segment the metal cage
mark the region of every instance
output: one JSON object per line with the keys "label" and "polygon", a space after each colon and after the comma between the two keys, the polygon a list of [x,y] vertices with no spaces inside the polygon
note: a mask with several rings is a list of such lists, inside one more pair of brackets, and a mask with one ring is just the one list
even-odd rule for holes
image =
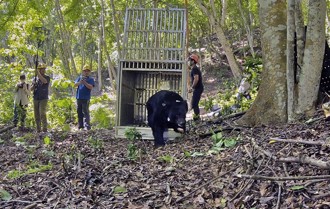
{"label": "metal cage", "polygon": [[[187,78],[186,65],[185,43],[186,39],[186,11],[183,9],[157,9],[135,8],[130,8],[126,10],[124,33],[124,42],[119,65],[119,71],[117,79],[118,86],[116,132],[117,137],[123,137],[126,127],[136,127],[142,134],[144,138],[153,138],[151,132],[146,123],[147,119],[146,102],[157,91],[166,89],[174,91],[178,93],[184,98],[186,98],[186,82]],[[175,135],[170,132],[170,137]]]}

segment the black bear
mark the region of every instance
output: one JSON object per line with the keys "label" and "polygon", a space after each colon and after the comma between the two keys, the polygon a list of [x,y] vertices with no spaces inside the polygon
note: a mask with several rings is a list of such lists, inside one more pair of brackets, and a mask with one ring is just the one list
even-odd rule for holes
{"label": "black bear", "polygon": [[174,92],[166,90],[161,90],[149,98],[146,104],[148,115],[148,125],[151,127],[155,142],[155,147],[164,146],[165,144],[164,135],[163,137],[164,132],[167,132],[168,128],[173,128],[174,131],[183,133],[187,129],[185,128],[186,120],[186,114],[188,110],[188,106],[186,101],[178,94]]}

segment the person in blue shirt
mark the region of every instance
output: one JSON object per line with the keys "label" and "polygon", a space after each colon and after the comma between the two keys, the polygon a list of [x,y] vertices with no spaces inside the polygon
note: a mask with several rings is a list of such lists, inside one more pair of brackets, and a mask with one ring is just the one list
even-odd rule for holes
{"label": "person in blue shirt", "polygon": [[83,66],[82,76],[81,74],[75,81],[75,85],[73,86],[77,87],[76,97],[77,101],[78,124],[78,129],[84,129],[89,130],[91,129],[90,120],[89,106],[91,95],[91,91],[95,85],[95,81],[94,80],[90,75],[91,71],[88,65]]}

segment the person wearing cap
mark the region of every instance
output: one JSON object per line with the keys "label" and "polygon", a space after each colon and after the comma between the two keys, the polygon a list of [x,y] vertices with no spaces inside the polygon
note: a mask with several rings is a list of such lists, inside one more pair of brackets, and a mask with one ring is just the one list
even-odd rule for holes
{"label": "person wearing cap", "polygon": [[28,84],[25,82],[26,78],[25,74],[21,74],[23,75],[20,75],[20,82],[16,85],[15,89],[14,108],[14,116],[13,123],[16,128],[17,125],[20,118],[21,127],[24,128],[25,124],[26,114],[27,110],[26,109],[28,105],[29,101],[28,95],[29,96],[30,95],[29,84]]}
{"label": "person wearing cap", "polygon": [[44,73],[47,67],[44,63],[39,63],[37,68],[36,75],[33,81],[31,90],[33,91],[34,114],[34,115],[37,128],[37,132],[41,132],[41,127],[42,125],[42,130],[43,132],[47,132],[47,115],[46,117],[47,105],[48,101],[49,89],[50,77]]}
{"label": "person wearing cap", "polygon": [[84,129],[89,130],[91,129],[90,120],[89,106],[91,95],[91,91],[95,85],[95,81],[94,80],[90,75],[91,71],[88,65],[83,66],[82,74],[75,81],[75,87],[77,87],[76,97],[77,101],[78,126],[78,129]]}
{"label": "person wearing cap", "polygon": [[191,56],[190,54],[188,61],[189,66],[191,69],[190,78],[191,76],[191,85],[188,91],[189,91],[189,93],[193,92],[191,103],[191,107],[193,110],[194,111],[193,120],[198,121],[196,120],[200,120],[200,115],[199,102],[201,98],[202,92],[203,94],[204,88],[202,78],[202,74],[197,64],[199,60],[199,58],[196,54],[192,54]]}

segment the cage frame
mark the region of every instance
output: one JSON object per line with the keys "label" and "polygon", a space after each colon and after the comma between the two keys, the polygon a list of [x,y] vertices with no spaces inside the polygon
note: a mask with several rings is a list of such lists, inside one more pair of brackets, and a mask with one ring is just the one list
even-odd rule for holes
{"label": "cage frame", "polygon": [[[119,61],[119,68],[116,80],[117,88],[116,117],[116,137],[121,138],[125,137],[125,129],[134,127],[142,134],[142,138],[147,139],[153,139],[152,132],[150,127],[141,125],[141,123],[130,123],[131,119],[127,119],[125,115],[133,114],[133,120],[135,120],[136,115],[138,88],[138,77],[143,75],[150,76],[151,81],[153,79],[151,75],[162,78],[163,75],[169,75],[169,78],[160,81],[156,79],[156,84],[147,80],[146,85],[150,84],[153,89],[142,89],[141,91],[147,91],[148,97],[152,96],[150,92],[155,93],[160,90],[165,89],[176,91],[185,99],[187,99],[187,87],[186,38],[186,10],[178,8],[159,9],[157,8],[127,8],[125,16],[124,35],[124,42]],[[145,107],[146,98],[142,98],[142,109],[142,119],[138,118],[140,122],[147,119]],[[169,129],[169,138],[173,138],[181,135]],[[135,97],[132,105],[132,97]],[[127,85],[132,82],[133,86]]]}

